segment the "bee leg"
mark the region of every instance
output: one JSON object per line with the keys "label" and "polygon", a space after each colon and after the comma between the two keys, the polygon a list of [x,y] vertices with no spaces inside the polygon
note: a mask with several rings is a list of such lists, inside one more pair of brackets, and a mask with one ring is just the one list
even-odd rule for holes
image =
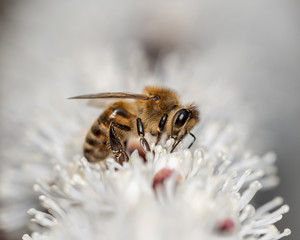
{"label": "bee leg", "polygon": [[140,118],[137,118],[137,128],[138,134],[140,138],[140,143],[142,148],[144,152],[149,152],[150,150],[150,149],[149,145],[147,141],[144,137],[144,128],[142,122]]}
{"label": "bee leg", "polygon": [[122,165],[125,160],[126,162],[130,159],[129,158],[126,152],[123,147],[119,137],[117,135],[115,128],[116,127],[120,129],[125,131],[129,131],[131,130],[129,126],[124,125],[114,122],[112,122],[110,126],[109,133],[110,145],[112,153],[113,153],[116,160],[118,162]]}
{"label": "bee leg", "polygon": [[158,133],[157,140],[155,145],[157,145],[159,142],[161,138],[161,135],[164,129],[168,115],[166,114],[164,114],[161,119],[158,126]]}

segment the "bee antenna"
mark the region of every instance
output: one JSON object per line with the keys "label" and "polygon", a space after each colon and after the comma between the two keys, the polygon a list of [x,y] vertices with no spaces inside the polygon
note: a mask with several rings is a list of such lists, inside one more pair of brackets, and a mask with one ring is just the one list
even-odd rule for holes
{"label": "bee antenna", "polygon": [[193,141],[192,142],[189,146],[188,149],[191,148],[191,147],[194,143],[196,140],[196,139],[195,135],[190,132],[188,133],[193,137]]}

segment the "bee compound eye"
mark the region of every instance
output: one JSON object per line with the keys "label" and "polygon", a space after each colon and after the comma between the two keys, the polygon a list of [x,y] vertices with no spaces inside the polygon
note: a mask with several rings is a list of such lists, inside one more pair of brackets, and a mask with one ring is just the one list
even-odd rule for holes
{"label": "bee compound eye", "polygon": [[190,114],[188,110],[184,109],[182,109],[178,111],[177,116],[175,123],[175,127],[179,128],[183,126],[186,122]]}

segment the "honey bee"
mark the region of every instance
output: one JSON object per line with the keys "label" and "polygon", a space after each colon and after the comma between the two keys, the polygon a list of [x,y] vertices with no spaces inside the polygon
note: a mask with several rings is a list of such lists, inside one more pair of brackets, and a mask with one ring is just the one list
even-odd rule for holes
{"label": "honey bee", "polygon": [[172,90],[162,87],[146,87],[143,94],[136,94],[120,92],[114,92],[84,95],[73,97],[69,99],[92,99],[111,98],[134,99],[134,102],[122,101],[117,101],[108,106],[94,123],[87,134],[83,148],[84,156],[91,162],[96,162],[106,159],[111,152],[116,160],[121,164],[125,161],[129,160],[128,154],[126,153],[125,146],[129,137],[136,134],[139,138],[141,147],[144,152],[150,151],[150,147],[145,137],[145,132],[149,132],[152,135],[157,137],[156,144],[158,144],[163,133],[167,134],[168,138],[173,138],[175,141],[172,146],[171,153],[188,133],[192,136],[193,140],[189,147],[190,148],[197,138],[189,131],[201,120],[196,106],[192,104],[187,106],[181,105],[178,95]]}

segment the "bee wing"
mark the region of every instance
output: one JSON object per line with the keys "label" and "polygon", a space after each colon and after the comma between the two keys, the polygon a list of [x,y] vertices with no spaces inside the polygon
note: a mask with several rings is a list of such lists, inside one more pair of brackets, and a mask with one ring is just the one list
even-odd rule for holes
{"label": "bee wing", "polygon": [[96,99],[90,99],[89,101],[88,99],[87,105],[91,107],[99,108],[103,108],[107,107],[109,103],[111,103],[112,100],[102,101],[100,101]]}
{"label": "bee wing", "polygon": [[82,95],[69,98],[70,99],[90,99],[113,98],[131,99],[148,100],[155,100],[158,98],[155,96],[150,96],[142,94],[127,93],[121,92],[107,92],[109,93],[104,93],[92,94]]}

